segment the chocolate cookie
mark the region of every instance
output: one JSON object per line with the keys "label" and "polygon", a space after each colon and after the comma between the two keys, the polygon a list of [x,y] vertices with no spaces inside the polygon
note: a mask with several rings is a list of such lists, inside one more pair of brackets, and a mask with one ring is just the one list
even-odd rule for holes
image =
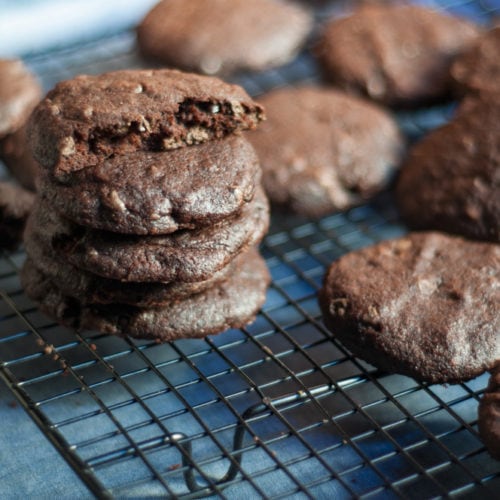
{"label": "chocolate cookie", "polygon": [[284,205],[289,211],[312,216],[318,216],[358,204],[386,186],[401,158],[404,148],[404,142],[393,119],[383,110],[368,102],[331,89],[309,86],[294,88],[286,88],[273,91],[263,97],[260,102],[265,107],[268,120],[257,130],[246,135],[257,150],[263,172],[263,184],[271,201],[277,205]]}
{"label": "chocolate cookie", "polygon": [[268,228],[269,218],[269,209],[267,200],[260,188],[251,202],[247,203],[239,215],[231,219],[226,219],[210,227],[190,231],[185,230],[162,236],[141,236],[125,235],[90,229],[76,225],[57,215],[47,203],[43,201],[38,204],[33,216],[28,222],[26,237],[33,233],[48,244],[62,258],[66,258],[76,267],[110,279],[141,282],[150,281],[168,282],[173,281],[191,282],[206,280],[229,263],[244,248],[255,245],[260,242]]}
{"label": "chocolate cookie", "polygon": [[241,210],[242,206],[253,198],[256,185],[260,179],[260,169],[258,159],[252,147],[244,138],[237,136],[162,153],[134,152],[124,157],[115,156],[97,165],[75,172],[66,183],[58,182],[46,176],[42,176],[40,188],[55,209],[78,224],[120,233],[139,234],[165,234],[182,229],[190,229],[206,226],[235,215]]}
{"label": "chocolate cookie", "polygon": [[35,110],[31,118],[29,134],[34,156],[46,171],[58,178],[90,166],[96,165],[112,155],[122,155],[140,151],[161,151],[204,142],[216,138],[221,138],[236,131],[252,128],[263,118],[263,111],[241,87],[225,83],[216,78],[184,73],[173,70],[122,70],[94,76],[84,75],[57,84]]}
{"label": "chocolate cookie", "polygon": [[31,191],[35,191],[40,168],[38,164],[33,157],[32,152],[28,144],[26,134],[26,126],[23,126],[15,132],[9,135],[0,141],[0,157],[10,172],[22,186]]}
{"label": "chocolate cookie", "polygon": [[41,88],[38,82],[34,76],[26,67],[21,60],[13,59],[0,59],[0,139],[16,131],[25,123],[33,109],[41,97]]}
{"label": "chocolate cookie", "polygon": [[327,24],[316,49],[317,55],[328,79],[347,90],[364,94],[379,102],[398,107],[405,107],[425,104],[445,97],[450,91],[449,69],[453,59],[457,54],[468,48],[478,35],[478,28],[466,21],[419,6],[391,4],[367,4],[358,8],[348,17],[334,20]]}
{"label": "chocolate cookie", "polygon": [[227,73],[238,70],[259,70],[283,64],[293,58],[305,39],[312,27],[312,16],[305,10],[295,5],[278,0],[254,0],[250,2],[243,0],[164,0],[155,5],[140,24],[137,30],[139,48],[146,57],[155,59],[172,66],[208,74]]}
{"label": "chocolate cookie", "polygon": [[492,368],[500,356],[500,317],[498,309],[500,302],[500,246],[489,243],[468,241],[461,238],[432,232],[414,234],[347,254],[332,264],[325,278],[319,297],[325,323],[340,341],[357,356],[385,371],[398,373],[431,383],[458,383],[472,378]]}
{"label": "chocolate cookie", "polygon": [[64,294],[83,302],[101,304],[119,303],[133,305],[139,307],[157,307],[201,292],[223,281],[234,272],[235,268],[234,260],[206,280],[188,283],[178,281],[169,283],[151,282],[144,283],[126,282],[104,278],[77,268],[64,259],[54,256],[53,250],[47,246],[47,242],[37,236],[35,232],[31,231],[27,235],[25,244],[28,257],[36,268],[49,279]]}
{"label": "chocolate cookie", "polygon": [[210,289],[181,301],[176,300],[160,308],[146,309],[119,304],[102,306],[84,303],[65,295],[55,287],[51,281],[33,266],[31,261],[27,261],[21,273],[21,279],[27,295],[40,304],[40,309],[64,324],[77,329],[95,329],[104,333],[154,339],[162,341],[172,341],[180,338],[201,337],[221,332],[229,328],[239,328],[252,321],[265,299],[266,290],[270,279],[265,263],[256,251],[252,250],[238,257],[235,273],[227,280]]}
{"label": "chocolate cookie", "polygon": [[491,371],[491,376],[486,390],[479,404],[478,415],[478,426],[480,435],[482,440],[492,457],[500,461],[500,359],[497,364]]}
{"label": "chocolate cookie", "polygon": [[34,202],[34,195],[22,188],[6,182],[0,182],[0,248],[15,249],[21,241],[25,224]]}
{"label": "chocolate cookie", "polygon": [[458,56],[451,68],[451,74],[458,93],[463,94],[471,92],[486,91],[500,92],[500,62],[499,58],[500,50],[500,27],[497,27],[484,34],[477,40],[475,44],[462,54]]}
{"label": "chocolate cookie", "polygon": [[397,199],[400,210],[406,222],[412,227],[418,229],[437,229],[463,235],[470,238],[500,242],[500,150],[498,146],[498,139],[500,132],[500,100],[486,97],[482,99],[469,99],[464,102],[457,115],[451,122],[433,131],[412,149],[408,159],[403,166],[397,186]]}
{"label": "chocolate cookie", "polygon": [[66,217],[81,225],[120,233],[143,234],[166,234],[182,229],[190,229],[210,225],[238,213],[244,204],[253,198],[256,185],[260,179],[260,169],[257,157],[251,145],[243,137],[229,137],[225,139],[167,152],[146,153],[138,152],[123,156],[116,156],[97,165],[76,172],[64,184],[43,176],[41,180],[41,189],[52,206]]}

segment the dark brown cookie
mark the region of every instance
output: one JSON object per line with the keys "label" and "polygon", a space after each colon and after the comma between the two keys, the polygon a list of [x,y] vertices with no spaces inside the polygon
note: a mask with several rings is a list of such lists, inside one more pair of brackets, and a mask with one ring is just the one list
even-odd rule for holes
{"label": "dark brown cookie", "polygon": [[158,3],[146,16],[137,29],[139,48],[146,57],[155,59],[172,66],[208,74],[227,73],[238,70],[258,70],[283,64],[294,57],[312,27],[312,16],[305,10],[295,5],[279,0],[217,0],[165,0]]}
{"label": "dark brown cookie", "polygon": [[21,241],[25,224],[34,203],[34,195],[22,188],[6,182],[0,182],[0,248],[15,249]]}
{"label": "dark brown cookie", "polygon": [[480,435],[482,440],[492,457],[500,461],[500,358],[496,365],[491,371],[491,376],[489,380],[488,386],[479,404],[478,415],[478,426]]}
{"label": "dark brown cookie", "polygon": [[11,173],[22,186],[32,191],[36,191],[36,184],[40,168],[37,162],[33,157],[32,152],[28,144],[26,134],[26,126],[23,126],[15,132],[9,135],[0,141],[0,157]]}
{"label": "dark brown cookie", "polygon": [[449,123],[432,132],[412,149],[408,159],[403,166],[397,186],[397,198],[399,207],[407,223],[412,227],[418,229],[437,229],[463,235],[470,238],[500,242],[500,151],[498,138],[500,134],[500,99],[491,98],[477,99],[469,99],[464,102],[456,117]]}
{"label": "dark brown cookie", "polygon": [[263,184],[271,201],[278,205],[284,205],[289,211],[312,216],[318,216],[358,204],[386,186],[400,160],[405,145],[394,119],[383,110],[371,103],[331,89],[309,86],[304,87],[279,89],[263,96],[260,102],[265,108],[268,119],[257,131],[246,134],[258,153],[263,172]]}
{"label": "dark brown cookie", "polygon": [[87,303],[106,304],[117,303],[133,305],[139,307],[157,307],[178,299],[182,299],[210,288],[223,281],[235,270],[235,259],[207,280],[188,283],[184,283],[179,281],[167,283],[153,282],[142,283],[121,281],[108,279],[77,268],[67,261],[56,256],[51,248],[47,246],[47,242],[40,238],[30,230],[26,237],[25,245],[28,256],[34,266],[43,274],[64,294]]}
{"label": "dark brown cookie", "polygon": [[328,79],[347,90],[364,94],[379,102],[398,107],[417,106],[446,97],[450,90],[449,70],[451,62],[456,55],[470,46],[478,34],[478,29],[467,21],[415,5],[367,4],[358,8],[348,17],[331,21],[325,28],[317,48],[317,55]]}
{"label": "dark brown cookie", "polygon": [[268,229],[269,217],[268,201],[260,188],[252,201],[246,204],[242,211],[237,217],[224,220],[212,226],[190,231],[184,230],[163,236],[141,236],[125,235],[90,229],[77,225],[57,215],[49,204],[45,202],[38,203],[37,208],[28,222],[26,237],[33,233],[48,244],[62,258],[66,258],[76,267],[110,279],[141,282],[149,281],[158,282],[182,281],[189,282],[206,280],[229,263],[244,248],[258,244]]}
{"label": "dark brown cookie", "polygon": [[173,70],[122,70],[94,76],[84,75],[57,84],[35,110],[30,121],[29,135],[35,158],[48,173],[60,178],[69,173],[100,163],[105,158],[115,155],[123,155],[138,151],[161,151],[204,142],[216,138],[221,138],[236,131],[253,128],[263,117],[263,111],[241,87],[225,83],[216,78],[184,73]]}
{"label": "dark brown cookie", "polygon": [[456,383],[470,379],[492,368],[500,356],[500,246],[489,243],[471,241],[438,233],[414,233],[396,240],[388,241],[345,255],[331,265],[319,296],[325,323],[338,339],[357,356],[385,371],[398,373],[431,383]]}
{"label": "dark brown cookie", "polygon": [[458,93],[463,94],[482,91],[495,92],[500,92],[500,27],[497,27],[484,34],[477,40],[475,44],[462,54],[458,56],[451,68],[451,74]]}
{"label": "dark brown cookie", "polygon": [[77,329],[95,329],[104,333],[154,339],[161,341],[171,341],[182,338],[198,338],[221,332],[229,328],[239,328],[252,321],[265,300],[266,290],[270,280],[269,274],[264,261],[254,249],[239,256],[236,265],[236,270],[230,278],[210,289],[181,301],[176,300],[159,308],[150,308],[146,309],[117,304],[104,306],[82,303],[73,298],[67,297],[53,285],[51,281],[33,266],[31,261],[27,261],[21,273],[21,279],[27,295],[40,304],[40,308],[61,323]]}
{"label": "dark brown cookie", "polygon": [[190,229],[207,226],[239,213],[243,205],[253,198],[256,186],[260,179],[260,169],[257,157],[251,145],[243,137],[229,137],[225,139],[167,152],[146,153],[138,152],[123,156],[116,156],[93,167],[89,167],[74,173],[64,184],[42,175],[41,189],[51,205],[66,217],[81,225],[126,234],[166,234],[181,229]]}
{"label": "dark brown cookie", "polygon": [[28,70],[21,60],[13,59],[0,59],[0,139],[16,131],[25,123],[33,109],[41,97],[41,88],[38,82],[31,72]]}

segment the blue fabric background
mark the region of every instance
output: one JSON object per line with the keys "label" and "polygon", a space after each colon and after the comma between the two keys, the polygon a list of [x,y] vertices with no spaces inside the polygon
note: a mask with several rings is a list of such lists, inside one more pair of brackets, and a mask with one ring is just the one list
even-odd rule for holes
{"label": "blue fabric background", "polygon": [[52,497],[78,499],[93,498],[89,491],[41,432],[7,388],[3,381],[0,381],[0,499],[35,498],[40,499]]}

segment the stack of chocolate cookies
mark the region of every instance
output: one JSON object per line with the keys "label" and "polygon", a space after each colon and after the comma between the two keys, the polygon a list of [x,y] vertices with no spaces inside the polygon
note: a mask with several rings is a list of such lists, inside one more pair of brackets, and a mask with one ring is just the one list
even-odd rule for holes
{"label": "stack of chocolate cookies", "polygon": [[31,121],[29,135],[34,154],[42,169],[38,198],[25,235],[28,258],[22,271],[22,280],[27,294],[40,304],[40,308],[64,324],[77,328],[92,328],[102,332],[168,341],[184,337],[201,337],[233,327],[241,327],[253,319],[264,300],[269,277],[265,264],[255,248],[267,231],[269,220],[268,202],[260,187],[260,167],[253,149],[237,132],[254,128],[263,117],[263,110],[239,87],[227,84],[218,79],[168,70],[150,71],[119,71],[96,76],[82,76],[58,84],[34,111]]}

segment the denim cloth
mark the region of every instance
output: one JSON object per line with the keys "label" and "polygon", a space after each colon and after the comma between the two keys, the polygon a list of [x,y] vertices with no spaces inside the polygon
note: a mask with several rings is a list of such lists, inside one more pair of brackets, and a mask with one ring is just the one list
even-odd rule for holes
{"label": "denim cloth", "polygon": [[[35,498],[40,499],[57,497],[63,499],[82,499],[93,498],[92,494],[33,422],[2,381],[0,381],[0,496],[2,500]],[[139,484],[125,492],[125,498],[165,497],[165,488],[150,482],[144,485]],[[243,482],[224,490],[224,495],[228,498],[260,498],[256,491]],[[316,492],[316,498],[325,500],[336,496],[336,485],[331,482],[323,485]],[[272,474],[258,485],[268,494],[272,494],[274,487]],[[218,465],[209,471],[217,478],[225,473],[226,466]],[[128,481],[133,471],[123,469],[123,478],[115,478],[117,484]],[[180,484],[174,484],[179,480],[173,480],[171,486],[174,491],[179,491]],[[302,473],[307,475],[310,464],[305,463]],[[298,493],[291,498],[297,499],[306,498],[303,494]]]}
{"label": "denim cloth", "polygon": [[52,497],[78,499],[93,498],[85,486],[41,432],[14,397],[4,383],[0,380],[0,498],[4,499],[31,498],[43,499]]}

